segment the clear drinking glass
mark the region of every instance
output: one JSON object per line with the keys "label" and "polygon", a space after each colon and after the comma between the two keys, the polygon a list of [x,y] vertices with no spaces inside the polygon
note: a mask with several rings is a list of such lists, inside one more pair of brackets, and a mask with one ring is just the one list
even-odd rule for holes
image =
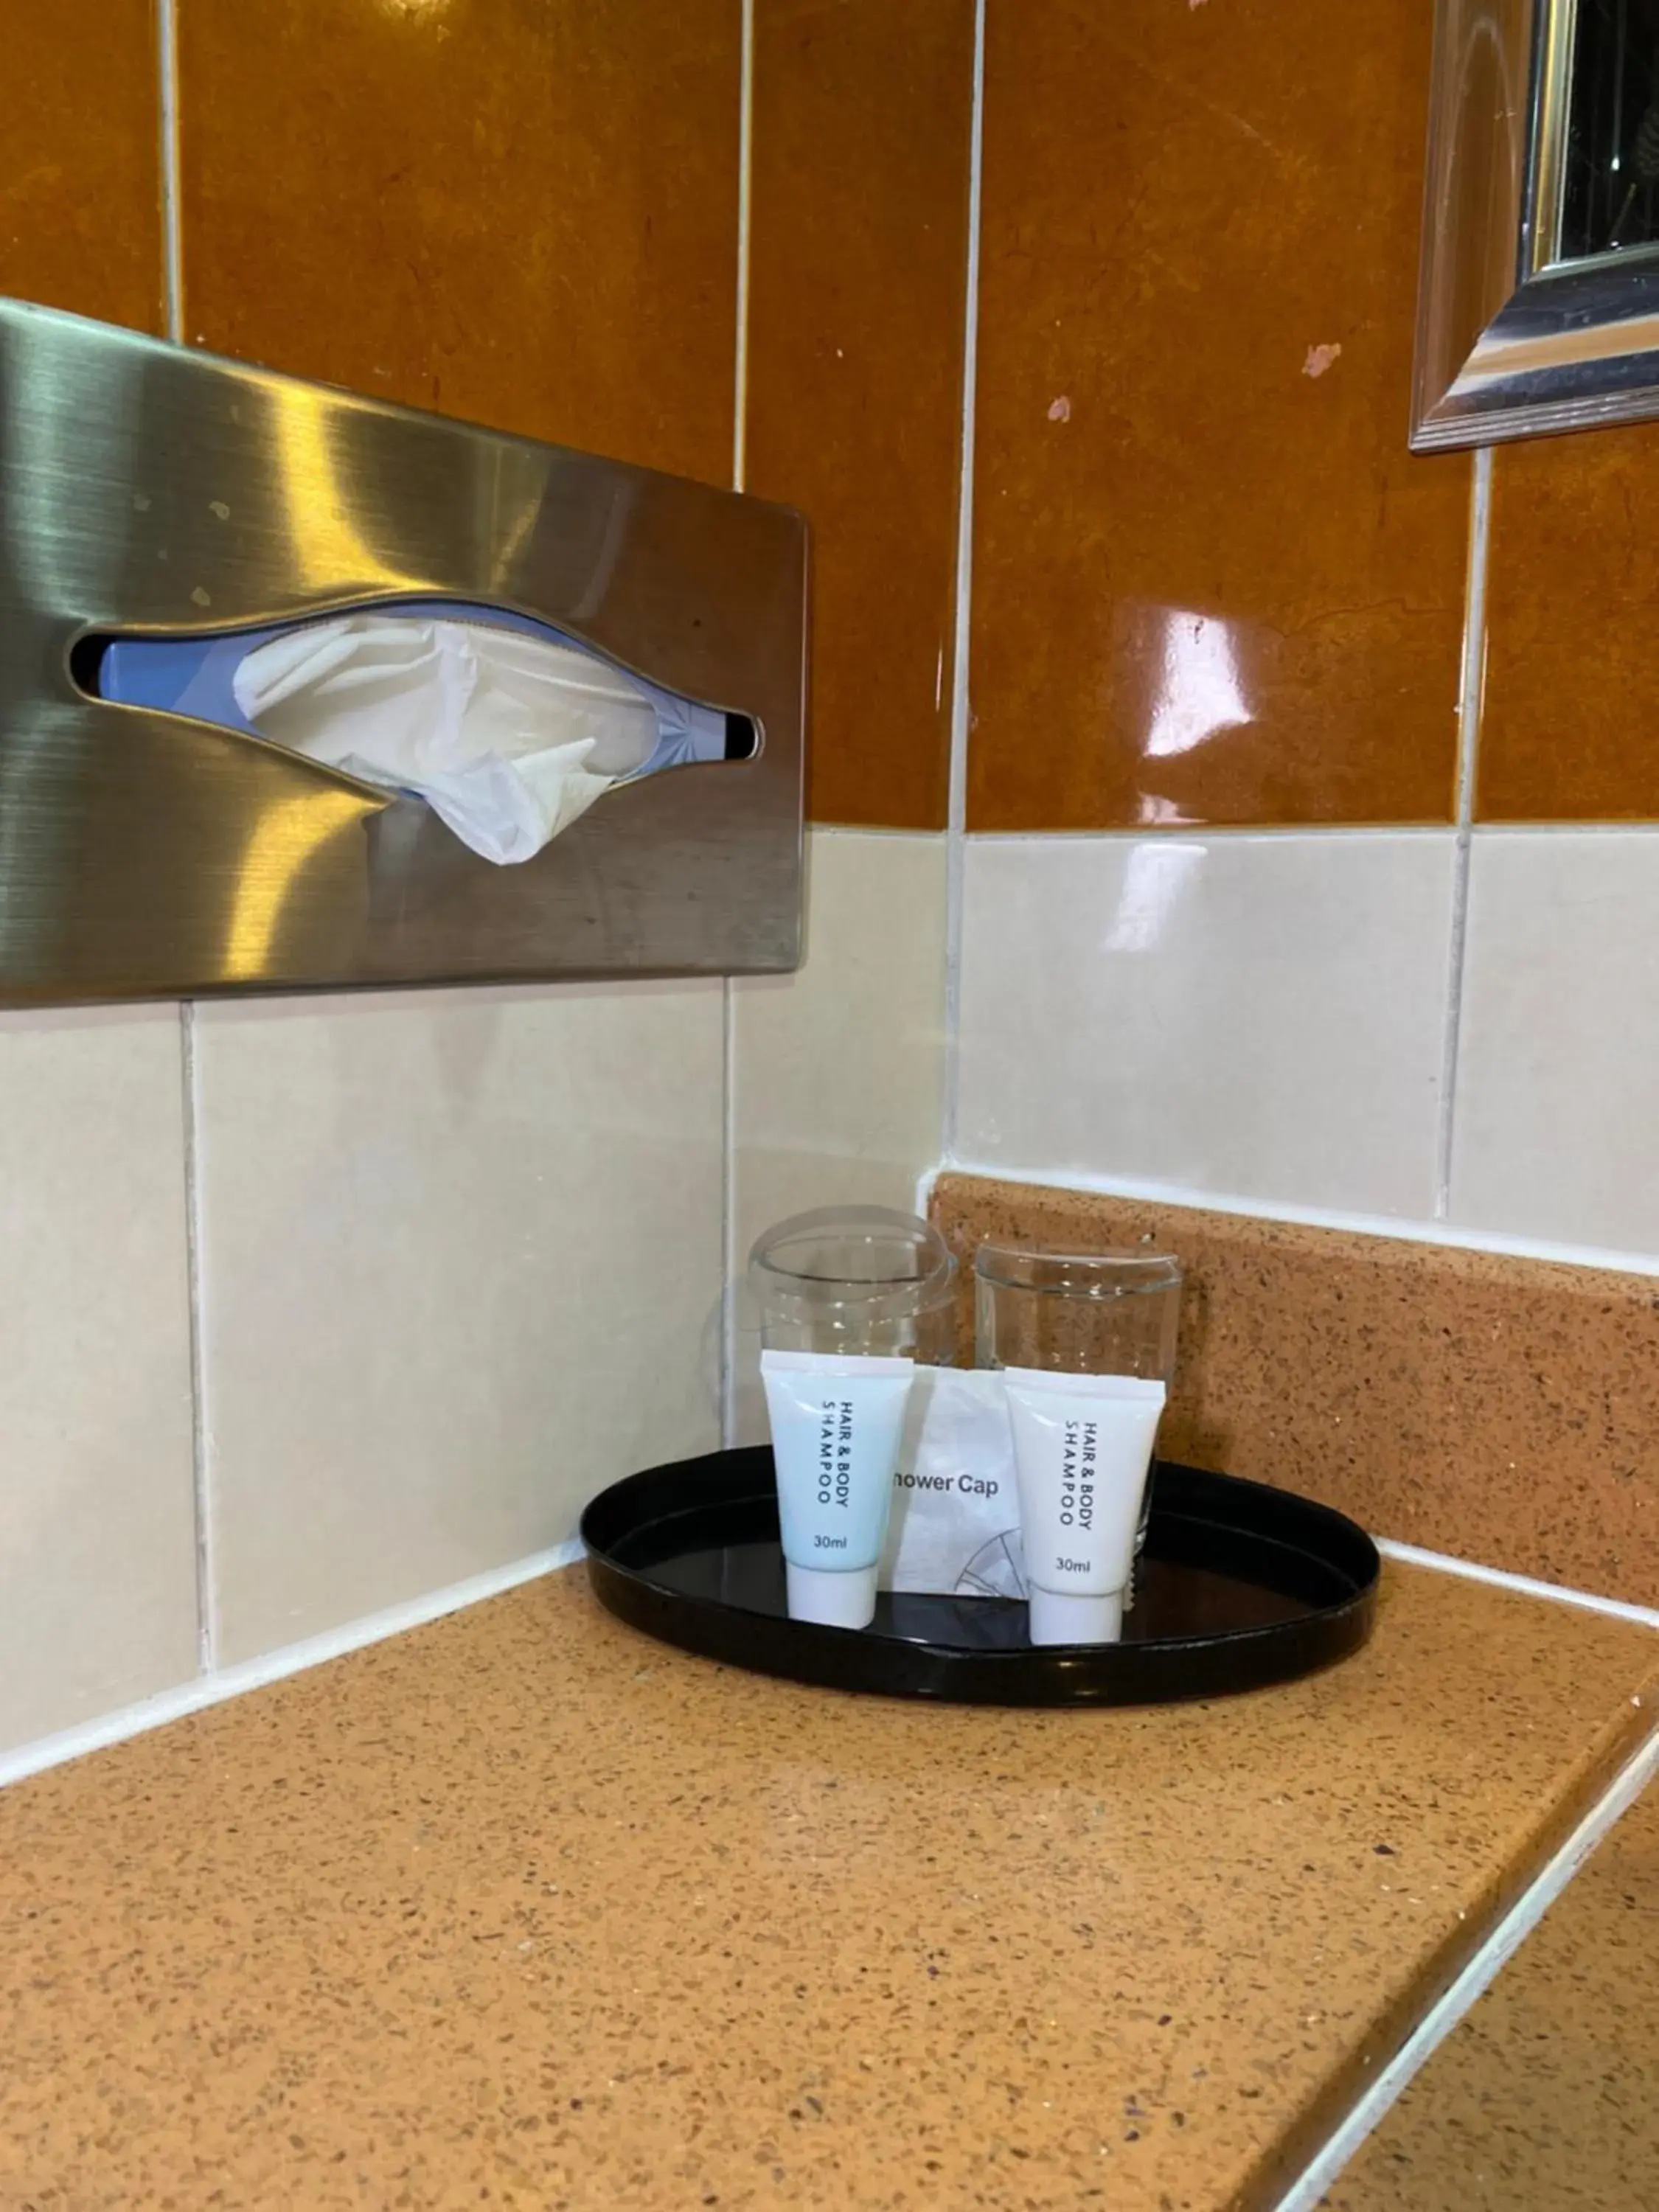
{"label": "clear drinking glass", "polygon": [[[1066,1255],[983,1242],[975,1254],[976,1364],[981,1368],[1020,1367],[1083,1374],[1135,1376],[1170,1384],[1174,1375],[1182,1279],[1181,1262],[1170,1254],[1139,1249]],[[1134,1544],[1137,1555],[1144,1547],[1152,1504],[1152,1480],[1148,1478]]]}
{"label": "clear drinking glass", "polygon": [[975,1252],[976,1362],[981,1368],[1017,1366],[1065,1372],[1131,1375],[1170,1382],[1174,1370],[1182,1279],[1181,1262],[1171,1255],[1137,1249],[1066,1255],[984,1242]]}
{"label": "clear drinking glass", "polygon": [[908,1356],[924,1364],[950,1364],[953,1355],[956,1261],[938,1230],[918,1217],[879,1206],[823,1208],[792,1218],[766,1231],[751,1249],[748,1275],[761,1312],[763,1345],[769,1349],[865,1356]]}

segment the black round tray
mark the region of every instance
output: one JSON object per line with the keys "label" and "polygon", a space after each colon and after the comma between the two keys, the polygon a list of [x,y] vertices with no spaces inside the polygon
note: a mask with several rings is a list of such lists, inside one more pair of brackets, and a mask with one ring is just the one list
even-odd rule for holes
{"label": "black round tray", "polygon": [[593,1591],[612,1613],[657,1638],[733,1665],[817,1686],[897,1696],[1018,1706],[1145,1704],[1231,1694],[1293,1678],[1345,1657],[1365,1643],[1373,1623],[1380,1561],[1372,1540],[1345,1516],[1289,1492],[1171,1463],[1157,1466],[1146,1547],[1137,1568],[1137,1595],[1119,1644],[1032,1647],[1023,1600],[882,1593],[872,1626],[854,1632],[787,1618],[771,1449],[750,1446],[653,1468],[613,1485],[590,1503],[580,1522]]}

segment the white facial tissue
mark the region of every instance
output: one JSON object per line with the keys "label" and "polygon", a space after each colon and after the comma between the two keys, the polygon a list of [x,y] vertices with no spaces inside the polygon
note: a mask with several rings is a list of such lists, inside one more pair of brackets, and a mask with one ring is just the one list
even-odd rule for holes
{"label": "white facial tissue", "polygon": [[307,625],[255,647],[239,665],[232,683],[237,705],[262,737],[374,785],[417,793],[473,851],[500,865],[528,860],[618,780],[637,773],[659,747],[659,716],[646,692],[598,657],[562,643],[477,624],[364,612]]}
{"label": "white facial tissue", "polygon": [[886,1543],[878,1577],[880,1589],[946,1595],[1020,1598],[1025,1595],[1013,1442],[1001,1373],[917,1365],[896,1471]]}

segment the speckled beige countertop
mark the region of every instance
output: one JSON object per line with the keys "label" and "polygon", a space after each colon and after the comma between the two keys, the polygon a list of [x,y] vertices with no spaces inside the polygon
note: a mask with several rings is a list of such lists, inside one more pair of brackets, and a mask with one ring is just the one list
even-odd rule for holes
{"label": "speckled beige countertop", "polygon": [[1329,2212],[1648,2212],[1659,2204],[1659,1785],[1654,1785],[1614,1827],[1498,1979],[1431,2059],[1328,2194]]}
{"label": "speckled beige countertop", "polygon": [[600,1613],[575,1571],[25,1784],[0,1796],[0,2206],[78,2212],[106,2208],[630,2207],[630,2212],[789,2207],[1178,2212],[1268,2203],[1534,1865],[1647,1729],[1658,1644],[1644,1629],[1425,1571],[1389,1567],[1376,1640],[1346,1665],[1296,1686],[1202,1707],[1038,1716],[859,1701],[744,1676],[649,1644]]}

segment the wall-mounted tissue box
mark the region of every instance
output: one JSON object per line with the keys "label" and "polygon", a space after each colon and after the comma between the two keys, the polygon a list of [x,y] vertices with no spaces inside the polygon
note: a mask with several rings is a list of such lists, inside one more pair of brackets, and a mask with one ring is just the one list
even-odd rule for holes
{"label": "wall-mounted tissue box", "polygon": [[443,981],[787,970],[799,960],[806,576],[805,525],[791,511],[697,483],[407,410],[17,302],[0,301],[0,1000],[14,1003]]}

